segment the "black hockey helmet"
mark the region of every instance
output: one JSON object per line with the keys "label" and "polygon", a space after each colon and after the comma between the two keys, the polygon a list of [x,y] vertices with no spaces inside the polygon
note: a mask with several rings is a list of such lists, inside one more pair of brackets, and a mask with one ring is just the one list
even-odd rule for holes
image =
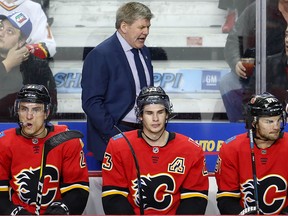
{"label": "black hockey helmet", "polygon": [[136,101],[136,111],[135,109],[137,119],[139,119],[139,117],[143,111],[144,106],[150,104],[160,104],[164,105],[165,108],[169,116],[170,114],[171,116],[173,104],[171,103],[169,97],[165,92],[160,86],[156,87],[152,86],[150,87],[144,87],[139,94]]}
{"label": "black hockey helmet", "polygon": [[267,92],[262,93],[264,94],[253,95],[247,105],[247,109],[246,110],[247,114],[246,123],[246,127],[251,127],[251,123],[257,121],[258,121],[259,117],[264,116],[273,116],[282,115],[284,126],[286,122],[286,121],[284,109],[282,103],[273,95]]}
{"label": "black hockey helmet", "polygon": [[24,85],[18,93],[14,105],[14,112],[17,113],[19,107],[19,103],[22,102],[27,102],[44,104],[45,110],[45,112],[47,112],[51,105],[51,98],[47,89],[45,86],[36,84],[26,84],[28,85]]}

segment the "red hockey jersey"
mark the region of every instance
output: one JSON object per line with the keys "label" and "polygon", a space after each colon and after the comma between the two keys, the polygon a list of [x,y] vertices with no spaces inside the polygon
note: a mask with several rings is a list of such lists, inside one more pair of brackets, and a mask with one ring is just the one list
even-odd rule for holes
{"label": "red hockey jersey", "polygon": [[[61,132],[68,130],[66,126],[55,125],[45,138],[40,138],[28,139],[17,133],[15,129],[9,129],[0,133],[0,191],[7,191],[11,190],[12,202],[16,205],[22,206],[31,213],[35,213],[35,205],[40,169],[43,145],[45,141],[52,136]],[[61,198],[60,194],[75,188],[80,188],[89,191],[88,176],[88,172],[82,147],[83,147],[82,139],[73,139],[68,141],[67,141],[51,150],[47,156],[46,171],[43,190],[41,212],[39,213],[43,214],[48,205],[52,202]]]}
{"label": "red hockey jersey", "polygon": [[[241,198],[240,204],[245,208],[249,206],[255,206],[251,153],[249,138],[246,133],[231,138],[224,143],[223,144],[220,150],[215,170],[215,175],[218,186],[217,198],[226,197],[236,197]],[[288,157],[288,138],[286,132],[283,137],[279,139],[272,145],[268,148],[264,149],[260,149],[254,143],[254,152],[255,156],[259,203],[261,214],[279,214],[282,209],[287,206],[287,192],[288,170],[286,166]]]}
{"label": "red hockey jersey", "polygon": [[[145,214],[175,214],[181,199],[196,197],[208,199],[208,175],[205,164],[204,154],[201,147],[192,139],[180,134],[170,133],[170,138],[166,145],[162,147],[153,147],[147,144],[143,138],[135,130],[125,133],[132,145],[139,163],[144,206]],[[133,207],[135,213],[140,215],[139,206],[139,197],[136,170],[135,165],[131,151],[124,137],[120,134],[112,138],[109,143],[104,156],[104,160],[102,166],[103,188],[102,197],[118,194],[125,196]]]}

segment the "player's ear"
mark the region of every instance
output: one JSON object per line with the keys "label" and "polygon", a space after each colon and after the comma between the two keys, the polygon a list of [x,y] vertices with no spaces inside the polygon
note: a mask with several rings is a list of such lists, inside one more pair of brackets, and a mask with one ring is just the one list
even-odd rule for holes
{"label": "player's ear", "polygon": [[253,128],[256,128],[257,124],[257,119],[258,118],[254,117],[252,123],[251,123]]}
{"label": "player's ear", "polygon": [[50,113],[50,109],[47,109],[46,113],[45,111],[45,121],[47,119]]}

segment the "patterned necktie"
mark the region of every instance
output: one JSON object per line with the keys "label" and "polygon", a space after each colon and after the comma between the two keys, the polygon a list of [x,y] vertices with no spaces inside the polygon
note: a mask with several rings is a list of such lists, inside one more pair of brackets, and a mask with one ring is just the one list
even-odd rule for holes
{"label": "patterned necktie", "polygon": [[140,83],[140,87],[142,90],[142,88],[147,86],[147,84],[144,68],[142,63],[140,59],[139,53],[139,49],[133,48],[131,50],[134,55],[134,59],[136,66],[137,70]]}

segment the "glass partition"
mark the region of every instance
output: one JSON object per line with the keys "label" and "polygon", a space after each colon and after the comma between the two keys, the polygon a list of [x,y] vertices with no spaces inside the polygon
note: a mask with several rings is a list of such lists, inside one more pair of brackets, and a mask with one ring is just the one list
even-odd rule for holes
{"label": "glass partition", "polygon": [[[151,52],[154,69],[154,77],[155,85],[163,87],[170,96],[174,107],[175,119],[243,122],[243,103],[247,102],[250,96],[257,91],[267,90],[279,97],[284,102],[286,98],[286,59],[284,35],[285,37],[286,22],[282,15],[278,13],[278,1],[267,1],[267,61],[260,58],[266,48],[265,42],[266,40],[260,32],[257,39],[256,28],[256,14],[266,16],[265,9],[259,0],[255,4],[254,0],[238,1],[234,5],[228,4],[233,1],[215,0],[203,0],[171,1],[146,0],[142,2],[150,8],[154,15],[151,24],[150,33],[146,42]],[[51,31],[57,44],[56,53],[48,62],[56,82],[58,107],[55,119],[62,119],[77,120],[86,118],[81,106],[81,77],[83,60],[92,49],[115,32],[115,14],[118,7],[128,1],[114,0],[90,0],[86,1],[66,0],[46,0],[40,1],[47,16]],[[239,60],[244,57],[252,60],[252,76],[248,74],[249,65],[246,65],[247,78],[239,78],[239,71],[235,73]],[[267,85],[255,88],[255,84],[259,84],[266,73],[265,68],[260,68],[267,63]],[[262,50],[256,48],[256,37],[259,45]],[[238,108],[238,113],[233,112]]]}
{"label": "glass partition", "polygon": [[[171,97],[176,115],[175,119],[186,119],[205,120],[209,119],[226,120],[227,118],[225,110],[219,90],[219,82],[222,76],[230,71],[228,66],[224,59],[223,50],[228,33],[222,33],[222,26],[225,21],[227,11],[218,8],[218,0],[192,1],[157,1],[141,1],[150,8],[155,17],[151,20],[150,33],[146,42],[151,52],[154,69],[154,83],[163,87]],[[82,64],[85,57],[90,50],[115,32],[115,17],[116,11],[120,5],[128,1],[110,1],[98,0],[81,2],[77,1],[51,0],[48,15],[54,19],[51,28],[57,43],[57,53],[50,64],[56,81],[58,93],[58,118],[84,118],[81,106],[81,89],[80,85]]]}

